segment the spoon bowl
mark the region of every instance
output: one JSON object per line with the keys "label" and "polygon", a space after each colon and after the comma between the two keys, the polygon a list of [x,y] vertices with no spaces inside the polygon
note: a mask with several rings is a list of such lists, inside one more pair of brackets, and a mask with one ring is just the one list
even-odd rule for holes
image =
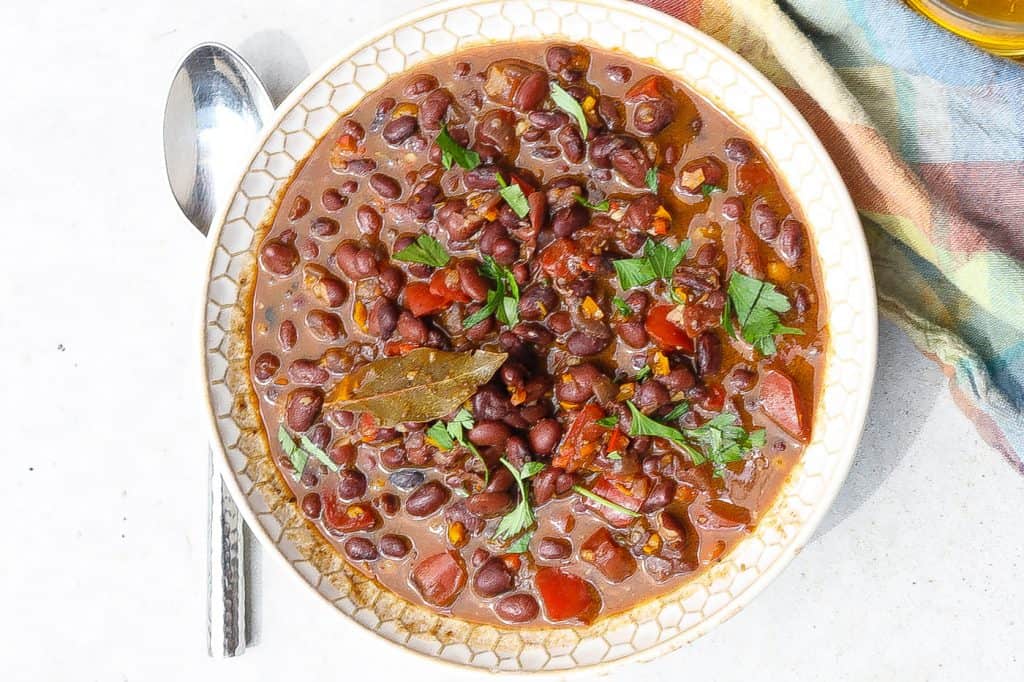
{"label": "spoon bowl", "polygon": [[228,199],[233,191],[239,165],[274,108],[264,85],[249,65],[233,50],[217,43],[205,43],[192,50],[181,63],[170,87],[164,114],[164,153],[169,184],[176,200],[184,213],[200,232],[207,234],[216,212]]}

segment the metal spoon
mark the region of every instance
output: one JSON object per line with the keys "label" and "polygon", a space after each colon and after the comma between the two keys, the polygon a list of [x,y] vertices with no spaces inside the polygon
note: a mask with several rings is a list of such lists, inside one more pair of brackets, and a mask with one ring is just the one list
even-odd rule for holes
{"label": "metal spoon", "polygon": [[[171,84],[164,113],[164,148],[167,177],[176,200],[184,213],[198,230],[206,236],[217,212],[230,197],[246,154],[274,107],[265,87],[251,67],[236,53],[222,44],[204,43],[194,48],[183,60]],[[242,522],[237,509],[212,463],[212,453],[207,452],[209,477],[208,640],[210,656],[236,656],[246,649],[245,594],[245,553]]]}

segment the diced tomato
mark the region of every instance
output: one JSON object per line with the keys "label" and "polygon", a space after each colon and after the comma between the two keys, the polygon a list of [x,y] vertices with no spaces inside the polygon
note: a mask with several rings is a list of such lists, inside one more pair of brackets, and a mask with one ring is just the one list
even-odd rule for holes
{"label": "diced tomato", "polygon": [[330,529],[343,533],[372,530],[378,526],[380,521],[375,511],[369,503],[359,503],[347,505],[342,502],[334,494],[326,494],[322,496],[324,501],[323,516],[325,523]]}
{"label": "diced tomato", "polygon": [[[615,481],[603,475],[598,477],[591,487],[593,493],[607,500],[615,503],[632,511],[639,511],[649,491],[646,477],[637,477],[630,481],[619,480]],[[618,528],[624,528],[629,526],[636,520],[634,516],[614,510],[607,506],[587,498],[586,503],[588,507],[600,515],[612,526]]]}
{"label": "diced tomato", "polygon": [[568,278],[578,274],[580,260],[577,253],[575,244],[571,239],[563,238],[554,241],[550,244],[540,253],[539,258],[541,269],[549,276],[553,278]]}
{"label": "diced tomato", "polygon": [[671,95],[672,89],[671,83],[663,76],[655,75],[651,75],[642,79],[632,86],[627,92],[624,98],[626,102],[634,102],[646,100],[668,99]]}
{"label": "diced tomato", "polygon": [[646,331],[650,334],[661,348],[672,350],[681,350],[688,353],[692,353],[694,348],[692,339],[682,329],[669,319],[669,315],[674,313],[677,306],[666,304],[654,306],[650,309],[644,323]]}
{"label": "diced tomato", "polygon": [[705,395],[700,401],[700,406],[704,409],[710,412],[719,412],[723,409],[726,396],[724,388],[721,385],[715,384],[706,387],[707,391]]}
{"label": "diced tomato", "polygon": [[560,446],[557,454],[552,461],[552,466],[562,468],[571,473],[590,464],[601,446],[603,438],[607,435],[607,429],[596,423],[606,414],[597,404],[589,403],[582,408],[576,415]]}
{"label": "diced tomato", "polygon": [[421,282],[412,282],[407,285],[405,291],[405,299],[406,307],[417,317],[433,313],[443,309],[451,302],[444,297],[437,295],[430,291],[428,284]]}
{"label": "diced tomato", "polygon": [[608,454],[615,452],[623,453],[630,442],[628,438],[620,429],[616,428],[612,431],[605,448],[605,453]]}
{"label": "diced tomato", "polygon": [[463,303],[468,303],[471,299],[462,289],[459,274],[454,268],[444,268],[435,272],[430,279],[429,288],[430,292],[436,296],[446,299],[448,302],[455,301]]}
{"label": "diced tomato", "polygon": [[513,172],[510,175],[511,184],[512,183],[519,186],[525,197],[528,197],[536,191],[532,184],[523,177],[517,173]]}
{"label": "diced tomato", "polygon": [[600,598],[596,589],[591,583],[579,577],[551,567],[540,567],[534,577],[534,582],[542,600],[547,617],[553,621],[563,621],[577,619],[585,623],[591,622],[600,608]]}
{"label": "diced tomato", "polygon": [[802,441],[806,442],[809,436],[808,421],[805,417],[804,408],[795,384],[791,378],[777,370],[770,370],[763,375],[760,387],[759,400],[762,408],[767,415],[788,433]]}
{"label": "diced tomato", "polygon": [[373,415],[367,411],[359,415],[358,430],[360,437],[364,442],[368,442],[375,438],[379,428]]}
{"label": "diced tomato", "polygon": [[636,561],[627,549],[616,542],[607,528],[601,526],[586,540],[580,548],[580,558],[594,565],[610,582],[617,583],[623,581],[635,572],[637,567]]}
{"label": "diced tomato", "polygon": [[412,581],[426,603],[436,606],[446,606],[452,603],[466,584],[467,574],[464,565],[456,552],[443,552],[426,558],[413,569],[412,576]]}
{"label": "diced tomato", "polygon": [[753,160],[741,164],[737,170],[736,181],[736,186],[740,193],[745,194],[754,194],[770,186],[774,181],[771,171],[763,162]]}
{"label": "diced tomato", "polygon": [[389,341],[385,343],[383,351],[385,356],[392,357],[397,356],[401,356],[414,349],[419,348],[418,344],[405,341]]}

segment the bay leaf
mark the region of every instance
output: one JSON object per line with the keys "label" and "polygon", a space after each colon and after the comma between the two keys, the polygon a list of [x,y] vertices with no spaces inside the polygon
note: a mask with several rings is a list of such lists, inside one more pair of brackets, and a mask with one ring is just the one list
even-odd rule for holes
{"label": "bay leaf", "polygon": [[426,422],[445,416],[454,410],[476,392],[477,388],[489,381],[507,357],[507,353],[497,353],[479,350],[472,352],[451,352],[425,348],[417,348],[401,356],[381,358],[360,367],[332,388],[325,401],[325,407],[371,413],[382,426],[392,426],[402,422]]}

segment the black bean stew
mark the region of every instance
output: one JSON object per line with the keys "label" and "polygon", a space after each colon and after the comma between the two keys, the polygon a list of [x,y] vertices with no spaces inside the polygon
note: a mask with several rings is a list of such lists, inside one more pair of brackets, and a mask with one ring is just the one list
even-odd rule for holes
{"label": "black bean stew", "polygon": [[[654,68],[618,54],[565,45],[519,44],[477,48],[424,66],[374,92],[335,125],[297,172],[262,243],[253,305],[251,373],[274,456],[303,513],[353,566],[406,599],[471,621],[534,626],[584,624],[671,591],[720,558],[756,525],[808,441],[826,339],[815,261],[799,210],[755,146],[721,112]],[[331,409],[324,398],[341,379],[366,363],[424,347],[449,351],[491,350],[509,354],[499,370],[458,410],[430,422],[382,426],[372,414]]]}

